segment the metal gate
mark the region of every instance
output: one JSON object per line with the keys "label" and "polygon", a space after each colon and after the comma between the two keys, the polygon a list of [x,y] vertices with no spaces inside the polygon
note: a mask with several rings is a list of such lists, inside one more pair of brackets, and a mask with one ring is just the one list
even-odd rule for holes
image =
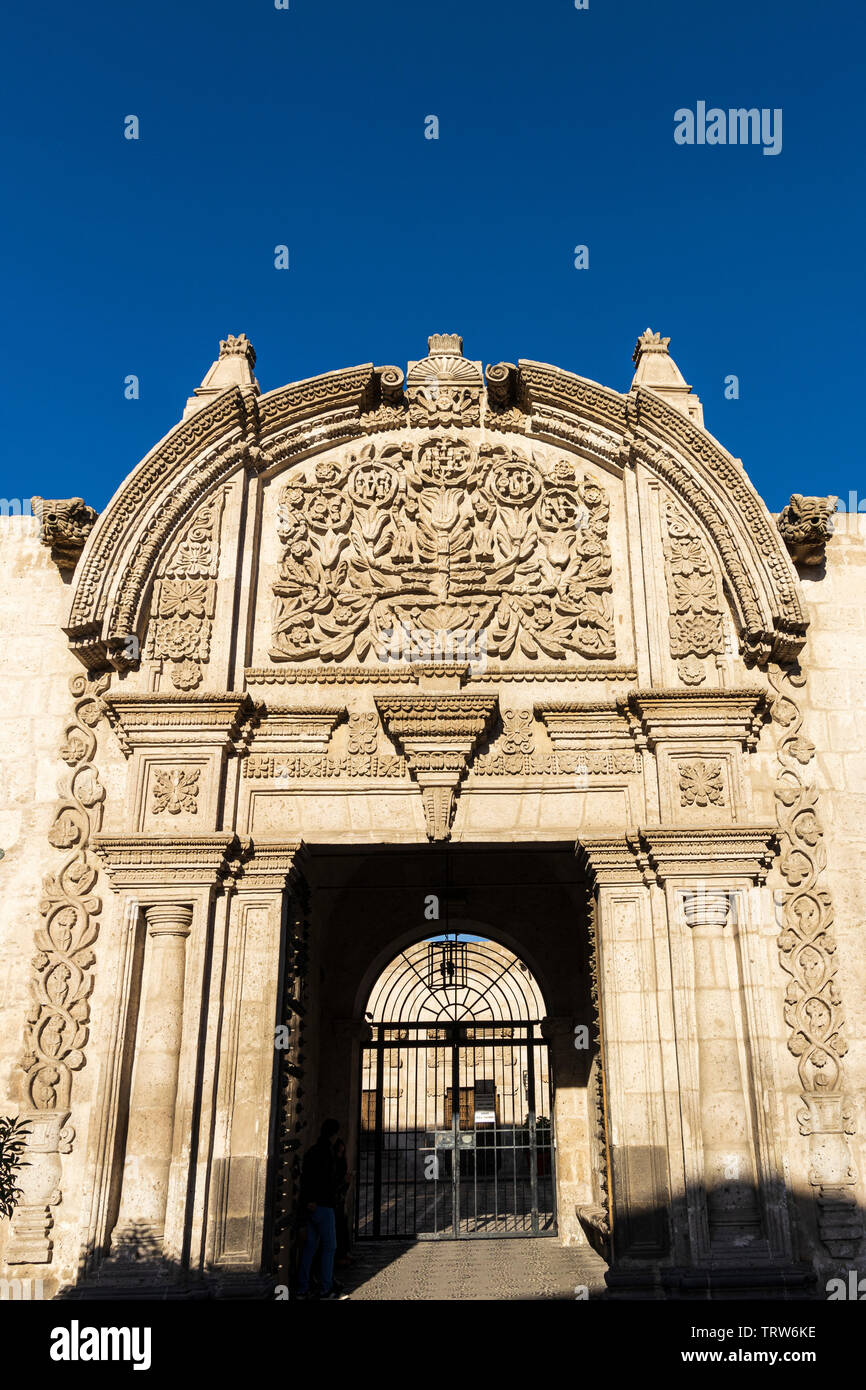
{"label": "metal gate", "polygon": [[[404,952],[382,977],[371,1001],[372,1038],[362,1055],[360,1134],[355,1210],[358,1237],[453,1238],[555,1234],[555,1188],[551,1074],[548,1047],[540,1032],[541,997],[526,966],[497,943],[445,939],[425,942]],[[390,1017],[381,1018],[382,1008],[393,1010]]]}

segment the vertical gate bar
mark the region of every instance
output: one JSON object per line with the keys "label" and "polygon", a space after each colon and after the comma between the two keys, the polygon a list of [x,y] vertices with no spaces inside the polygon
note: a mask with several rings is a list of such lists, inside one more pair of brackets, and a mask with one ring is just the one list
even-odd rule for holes
{"label": "vertical gate bar", "polygon": [[[537,1145],[536,1088],[535,1070],[537,1057],[537,1050],[532,1041],[527,1042],[527,1055],[530,1157],[530,1184],[532,1211],[531,1216],[531,1228],[534,1233],[538,1233],[538,1168]],[[534,1024],[530,1032],[534,1036]]]}
{"label": "vertical gate bar", "polygon": [[384,1029],[380,1026],[377,1030],[375,1054],[376,1058],[375,1123],[374,1171],[373,1180],[373,1236],[381,1236],[382,1165],[383,1125],[383,1080],[384,1062],[383,1035]]}
{"label": "vertical gate bar", "polygon": [[453,1142],[452,1161],[452,1233],[459,1238],[461,1234],[460,1228],[459,1141],[460,1119],[460,1067],[459,1028],[455,1026],[449,1029],[451,1039],[452,1118],[452,1138]]}

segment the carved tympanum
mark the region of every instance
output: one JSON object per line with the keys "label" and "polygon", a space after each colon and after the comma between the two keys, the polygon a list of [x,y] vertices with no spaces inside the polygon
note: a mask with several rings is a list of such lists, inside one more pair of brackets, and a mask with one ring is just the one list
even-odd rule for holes
{"label": "carved tympanum", "polygon": [[615,656],[607,494],[591,477],[578,475],[572,463],[561,458],[552,464],[501,445],[476,444],[451,435],[366,447],[344,461],[326,459],[296,473],[281,490],[277,529],[284,550],[275,589],[277,608],[271,657],[278,661],[363,659],[371,650],[379,661],[404,658],[416,647],[452,653],[469,650],[507,658],[517,651],[528,658],[607,657]]}

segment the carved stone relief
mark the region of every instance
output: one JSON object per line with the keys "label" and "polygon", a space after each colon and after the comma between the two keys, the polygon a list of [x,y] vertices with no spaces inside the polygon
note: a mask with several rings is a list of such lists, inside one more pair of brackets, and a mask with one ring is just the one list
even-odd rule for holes
{"label": "carved stone relief", "polygon": [[692,686],[702,683],[706,678],[705,657],[724,652],[724,636],[721,605],[712,565],[698,529],[672,502],[664,506],[665,541],[664,545],[665,567],[670,612],[669,623],[671,653],[683,683]]}
{"label": "carved stone relief", "polygon": [[174,816],[182,812],[196,814],[198,810],[198,802],[200,769],[155,769],[152,808],[155,815],[166,811]]}
{"label": "carved stone relief", "polygon": [[694,806],[705,807],[711,805],[724,806],[724,783],[721,763],[697,759],[692,762],[679,764],[679,787],[682,806]]}
{"label": "carved stone relief", "polygon": [[779,773],[775,790],[780,847],[780,870],[787,887],[781,894],[781,931],[778,941],[781,965],[790,977],[786,993],[785,1020],[791,1031],[787,1046],[796,1058],[804,1108],[798,1115],[801,1133],[810,1138],[810,1178],[817,1200],[819,1233],[826,1248],[838,1258],[856,1255],[863,1229],[854,1191],[857,1176],[848,1136],[854,1133],[853,1104],[845,1092],[842,1060],[848,1050],[843,1030],[844,1015],[838,981],[831,895],[821,884],[826,866],[826,847],[818,810],[818,790],[808,771],[816,749],[803,732],[803,716],[796,697],[806,681],[800,668],[771,668],[770,678],[776,697],[771,710],[778,733]]}
{"label": "carved stone relief", "polygon": [[171,681],[176,689],[193,690],[202,682],[204,664],[209,660],[211,629],[215,606],[221,522],[226,492],[220,491],[201,507],[172,550],[155,583],[152,611],[145,651],[146,658],[168,661]]}
{"label": "carved stone relief", "polygon": [[100,827],[105,793],[95,763],[97,726],[103,714],[101,698],[109,683],[108,674],[91,679],[81,674],[69,682],[75,709],[59,754],[71,771],[59,783],[60,798],[48,838],[53,847],[66,853],[60,868],[44,876],[39,908],[45,924],[35,934],[36,953],[33,958],[32,999],[24,1034],[22,1116],[30,1123],[27,1164],[22,1181],[24,1197],[13,1218],[6,1259],[11,1263],[48,1263],[52,1256],[52,1207],[60,1201],[61,1154],[70,1152],[76,1132],[69,1123],[73,1073],[84,1066],[95,958],[93,949],[102,901],[94,892],[99,872],[90,852],[91,838]]}
{"label": "carved stone relief", "polygon": [[570,460],[547,461],[505,447],[449,435],[377,446],[370,444],[344,460],[321,459],[310,473],[298,471],[281,490],[277,527],[284,551],[275,588],[276,610],[271,657],[276,661],[363,659],[371,650],[379,661],[459,659],[474,655],[566,658],[571,652],[591,658],[615,656],[607,494],[590,476],[579,476]]}

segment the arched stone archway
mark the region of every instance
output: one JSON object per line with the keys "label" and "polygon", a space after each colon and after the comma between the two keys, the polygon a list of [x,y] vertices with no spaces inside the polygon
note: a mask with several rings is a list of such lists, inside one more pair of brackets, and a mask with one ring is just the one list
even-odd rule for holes
{"label": "arched stone archway", "polygon": [[[804,769],[813,757],[798,696],[806,619],[802,585],[781,533],[741,467],[703,428],[701,411],[658,336],[647,331],[636,344],[636,379],[625,394],[530,360],[487,367],[465,357],[457,335],[433,335],[427,355],[407,368],[360,366],[260,394],[248,340],[230,337],[178,426],[135,468],[92,529],[75,567],[66,622],[72,691],[61,756],[69,771],[49,838],[64,859],[45,881],[21,1092],[37,1137],[8,1260],[34,1266],[54,1259],[54,1194],[81,1188],[61,1209],[62,1276],[129,1287],[158,1273],[176,1288],[267,1284],[274,1220],[289,1222],[296,1155],[323,1106],[351,1115],[360,994],[382,954],[424,927],[423,899],[441,888],[444,846],[464,875],[451,922],[480,922],[531,960],[547,991],[550,1040],[581,1098],[559,1228],[566,1239],[612,1238],[614,1286],[803,1285],[803,1243],[817,1259],[851,1254],[859,1239],[830,897],[823,883],[822,830]],[[810,540],[817,512],[800,499],[787,533]],[[574,1029],[597,1021],[601,1041],[581,1059]],[[794,1136],[790,1117],[802,1102],[808,1136]],[[54,505],[49,538],[56,549],[65,511]],[[779,912],[781,971],[769,948]]]}

